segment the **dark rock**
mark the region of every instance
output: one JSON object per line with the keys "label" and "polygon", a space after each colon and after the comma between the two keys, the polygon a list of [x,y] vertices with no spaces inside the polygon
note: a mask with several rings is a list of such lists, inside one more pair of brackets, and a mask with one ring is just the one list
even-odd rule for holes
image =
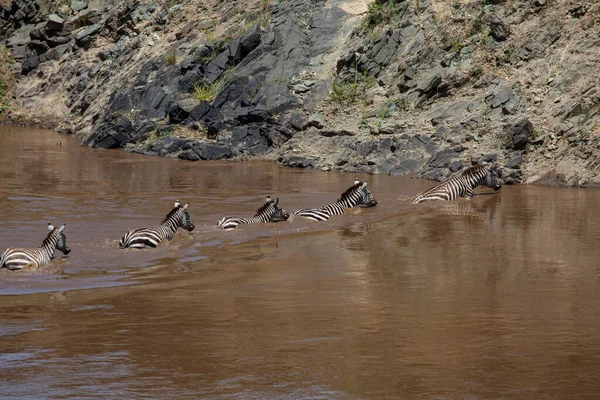
{"label": "dark rock", "polygon": [[228,147],[220,144],[205,142],[197,142],[192,145],[191,148],[198,157],[202,160],[213,160],[228,159],[234,156],[232,149]]}
{"label": "dark rock", "polygon": [[92,132],[84,142],[89,147],[106,149],[122,147],[131,141],[131,135],[133,131],[133,127],[131,121],[123,116],[118,116],[114,123],[109,123],[101,125],[98,129]]}
{"label": "dark rock", "polygon": [[503,41],[507,39],[510,35],[510,28],[507,23],[496,17],[491,17],[488,22],[488,24],[490,29],[490,33],[496,41]]}
{"label": "dark rock", "polygon": [[428,160],[427,165],[433,168],[445,168],[449,167],[451,161],[457,157],[457,154],[454,149],[449,149],[447,148],[436,153]]}
{"label": "dark rock", "polygon": [[36,40],[43,41],[47,40],[48,36],[45,28],[46,24],[44,23],[38,23],[29,33],[29,37],[30,35],[31,40]]}
{"label": "dark rock", "polygon": [[290,167],[295,168],[314,168],[316,164],[314,160],[310,159],[300,156],[290,156],[287,158],[280,158],[278,161],[283,164]]}
{"label": "dark rock", "polygon": [[309,121],[307,116],[303,113],[299,112],[293,112],[291,113],[287,113],[282,115],[278,121],[279,124],[287,128],[291,128],[297,131],[301,131],[305,129],[309,125]]}
{"label": "dark rock", "polygon": [[577,4],[569,8],[569,13],[572,17],[576,18],[580,18],[581,16],[585,15],[588,9],[587,5],[585,4]]}
{"label": "dark rock", "polygon": [[60,31],[63,27],[65,20],[56,14],[51,14],[47,17],[47,21],[45,27],[48,32],[56,31]]}
{"label": "dark rock", "polygon": [[40,63],[47,61],[54,60],[56,59],[56,54],[54,50],[55,49],[49,49],[48,51],[39,57],[40,61]]}
{"label": "dark rock", "polygon": [[516,169],[509,171],[508,174],[503,174],[503,178],[504,184],[509,185],[514,184],[518,184],[522,182],[522,170],[520,169]]}
{"label": "dark rock", "polygon": [[490,153],[483,157],[483,161],[486,162],[495,162],[497,159],[498,155],[495,153]]}
{"label": "dark rock", "polygon": [[33,70],[36,69],[40,62],[38,55],[34,53],[30,52],[31,53],[27,53],[24,59],[21,64],[21,73],[22,75],[26,75]]}
{"label": "dark rock", "polygon": [[353,136],[357,135],[357,132],[345,129],[340,129],[336,130],[323,130],[318,132],[323,136],[327,137],[342,136]]}
{"label": "dark rock", "polygon": [[231,145],[252,155],[261,154],[271,147],[272,143],[268,135],[268,129],[258,124],[250,124],[233,128],[230,140]]}
{"label": "dark rock", "polygon": [[72,40],[69,36],[55,36],[47,39],[46,38],[46,42],[50,47],[54,47],[68,43]]}
{"label": "dark rock", "polygon": [[194,150],[190,149],[186,149],[188,150],[184,150],[178,154],[178,158],[190,161],[196,161],[200,160],[200,158],[197,153]]}
{"label": "dark rock", "polygon": [[533,126],[531,122],[527,119],[523,119],[516,124],[513,129],[513,133],[511,141],[507,147],[516,150],[525,150],[530,137],[533,131]]}
{"label": "dark rock", "polygon": [[521,164],[522,160],[522,156],[521,155],[517,155],[509,160],[505,165],[507,168],[514,169],[520,169]]}
{"label": "dark rock", "polygon": [[416,90],[422,93],[428,97],[428,98],[432,96],[436,91],[438,87],[442,82],[442,77],[443,71],[440,69],[435,69],[423,78],[416,86]]}
{"label": "dark rock", "polygon": [[28,45],[28,46],[31,50],[35,51],[36,54],[40,55],[45,53],[48,51],[49,47],[47,43],[42,41],[36,40],[32,40]]}
{"label": "dark rock", "polygon": [[99,52],[97,54],[100,59],[100,60],[104,61],[108,59],[111,55],[111,54],[110,50],[106,49]]}
{"label": "dark rock", "polygon": [[456,172],[462,168],[463,168],[463,163],[460,161],[453,161],[452,163],[451,161],[449,168],[452,172]]}
{"label": "dark rock", "polygon": [[191,112],[200,104],[196,99],[190,98],[185,99],[173,103],[168,113],[169,119],[171,123],[180,123],[189,117]]}
{"label": "dark rock", "polygon": [[[172,157],[177,156],[179,152],[185,148],[191,140],[190,139],[186,139],[174,137],[163,137],[150,144],[148,150],[150,153],[165,157]],[[168,126],[157,127],[157,134],[162,134],[160,133],[168,134],[173,127],[166,125]]]}

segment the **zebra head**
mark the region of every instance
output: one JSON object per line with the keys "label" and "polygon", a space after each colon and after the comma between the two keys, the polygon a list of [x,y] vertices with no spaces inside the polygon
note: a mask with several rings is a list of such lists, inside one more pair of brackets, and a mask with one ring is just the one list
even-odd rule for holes
{"label": "zebra head", "polygon": [[360,187],[362,194],[362,202],[358,206],[362,208],[368,208],[373,207],[377,205],[377,203],[376,199],[375,199],[367,188],[367,181],[364,181]]}
{"label": "zebra head", "polygon": [[183,206],[181,208],[179,201],[176,202],[176,207],[180,207],[180,208],[183,212],[181,213],[180,226],[188,231],[191,231],[195,229],[195,227],[191,220],[190,214],[188,213],[187,209],[189,205],[189,203],[187,203]]}
{"label": "zebra head", "polygon": [[274,209],[274,213],[271,219],[271,222],[277,222],[284,221],[288,220],[289,216],[289,214],[277,204],[279,203],[279,198],[278,197],[273,204]]}
{"label": "zebra head", "polygon": [[492,165],[488,170],[486,174],[485,181],[485,185],[497,191],[502,187],[502,172],[501,168],[497,165]]}
{"label": "zebra head", "polygon": [[63,232],[66,226],[66,223],[59,227],[60,228],[56,228],[50,223],[48,223],[48,228],[51,232],[48,236],[48,238],[52,236],[57,235],[57,241],[55,247],[57,249],[64,253],[65,255],[69,254],[71,250],[68,246],[66,240],[66,236]]}

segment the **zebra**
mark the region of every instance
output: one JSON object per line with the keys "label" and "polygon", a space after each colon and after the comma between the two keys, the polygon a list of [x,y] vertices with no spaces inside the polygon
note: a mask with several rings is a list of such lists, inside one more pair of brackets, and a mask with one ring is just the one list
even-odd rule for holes
{"label": "zebra", "polygon": [[377,202],[370,192],[367,188],[367,181],[362,182],[355,178],[354,185],[345,191],[336,202],[319,208],[302,209],[296,210],[292,213],[292,220],[295,216],[299,216],[316,221],[326,221],[333,215],[339,215],[343,214],[346,208],[356,207],[367,208],[376,206]]}
{"label": "zebra", "polygon": [[174,207],[167,215],[160,225],[140,228],[130,230],[123,236],[119,242],[120,248],[135,248],[142,249],[148,247],[155,248],[162,240],[171,240],[179,227],[191,232],[195,227],[187,210],[189,202],[182,206],[179,200],[175,200]]}
{"label": "zebra", "polygon": [[263,223],[284,221],[288,219],[289,215],[286,211],[279,206],[279,198],[272,200],[271,196],[267,195],[265,204],[260,208],[259,208],[254,216],[249,218],[224,217],[218,222],[217,226],[225,230],[235,229],[240,224]]}
{"label": "zebra", "polygon": [[476,165],[465,170],[459,175],[439,184],[432,188],[416,196],[412,202],[414,204],[434,200],[443,200],[450,201],[462,197],[473,198],[473,193],[475,188],[481,185],[485,185],[497,191],[502,187],[502,172],[499,166],[495,164],[489,164],[487,165]]}
{"label": "zebra", "polygon": [[71,249],[67,246],[66,238],[64,231],[66,223],[59,227],[55,227],[50,223],[48,223],[49,232],[39,248],[31,248],[27,249],[19,248],[8,248],[0,257],[0,269],[5,267],[11,270],[19,270],[26,266],[41,267],[49,262],[54,256],[55,250],[58,249],[66,255],[70,253]]}

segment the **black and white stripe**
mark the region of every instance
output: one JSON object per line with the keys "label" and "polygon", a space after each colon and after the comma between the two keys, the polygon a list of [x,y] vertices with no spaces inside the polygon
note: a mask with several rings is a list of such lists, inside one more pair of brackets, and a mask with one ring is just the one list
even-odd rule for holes
{"label": "black and white stripe", "polygon": [[71,251],[66,242],[66,237],[64,231],[66,223],[56,229],[52,224],[48,223],[48,228],[50,231],[39,248],[21,249],[23,248],[8,248],[0,257],[0,268],[6,267],[11,270],[17,270],[21,269],[25,266],[40,267],[49,262],[54,256],[56,248],[65,254],[67,254]]}
{"label": "black and white stripe", "polygon": [[264,223],[286,221],[290,215],[279,206],[279,198],[274,200],[269,196],[267,196],[265,204],[260,208],[257,211],[253,217],[249,218],[225,217],[218,222],[217,226],[226,230],[235,229],[240,224]]}
{"label": "black and white stripe", "polygon": [[346,208],[357,207],[368,208],[377,205],[377,202],[367,188],[367,181],[361,183],[358,179],[355,178],[354,185],[344,192],[336,202],[322,207],[296,210],[292,213],[292,217],[299,216],[316,221],[326,221],[333,215],[339,215],[343,214]]}
{"label": "black and white stripe", "polygon": [[464,197],[472,198],[474,190],[477,186],[484,185],[490,187],[496,191],[500,189],[502,185],[502,173],[500,167],[494,164],[478,165],[469,168],[464,171],[458,176],[452,178],[416,196],[412,203],[414,204],[427,201],[438,200],[444,200],[449,201]]}
{"label": "black and white stripe", "polygon": [[178,199],[174,205],[174,207],[160,224],[156,226],[133,229],[126,233],[120,241],[118,245],[122,248],[135,248],[156,247],[162,240],[171,240],[179,227],[191,232],[195,227],[187,210],[189,203],[182,206]]}

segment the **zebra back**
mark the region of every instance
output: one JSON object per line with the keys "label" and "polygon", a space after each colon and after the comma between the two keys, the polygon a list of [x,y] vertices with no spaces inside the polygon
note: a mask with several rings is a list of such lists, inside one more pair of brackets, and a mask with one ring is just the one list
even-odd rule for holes
{"label": "zebra back", "polygon": [[178,228],[182,228],[188,231],[193,231],[195,227],[187,210],[189,203],[186,203],[183,207],[178,199],[174,204],[174,208],[169,212],[160,225],[140,228],[130,230],[123,236],[119,242],[120,248],[136,248],[155,247],[164,240],[171,240]]}
{"label": "zebra back", "polygon": [[218,222],[217,226],[226,230],[235,229],[240,224],[262,223],[277,222],[288,220],[289,214],[279,206],[279,197],[274,202],[271,197],[267,195],[265,204],[259,208],[253,217],[249,218],[225,217]]}
{"label": "zebra back", "polygon": [[502,185],[501,177],[502,173],[500,167],[494,164],[483,165],[483,164],[465,169],[462,173],[421,193],[414,198],[412,202],[414,204],[426,201],[439,200],[444,200],[449,201],[458,199],[460,197],[466,197],[471,198],[476,187],[483,185],[490,187],[496,191],[500,189]]}
{"label": "zebra back", "polygon": [[11,270],[16,270],[21,269],[28,264],[35,267],[41,267],[50,261],[54,256],[55,250],[58,249],[65,254],[69,254],[71,250],[67,245],[66,238],[64,231],[66,224],[56,228],[50,223],[48,223],[49,232],[39,248],[8,248],[0,257],[0,268],[5,267]]}

